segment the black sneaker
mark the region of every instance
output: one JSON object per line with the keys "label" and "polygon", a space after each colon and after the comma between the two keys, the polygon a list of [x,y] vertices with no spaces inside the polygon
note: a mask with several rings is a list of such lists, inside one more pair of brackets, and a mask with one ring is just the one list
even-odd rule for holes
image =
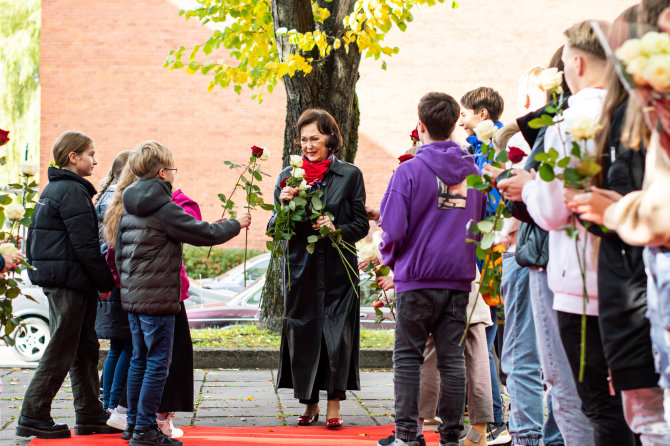
{"label": "black sneaker", "polygon": [[182,446],[182,441],[170,438],[156,427],[146,432],[141,432],[135,431],[129,443],[129,446]]}
{"label": "black sneaker", "polygon": [[[388,437],[382,439],[378,441],[377,445],[380,446],[393,446],[395,442],[395,435],[394,433]],[[425,439],[423,434],[422,434],[418,436],[417,436],[413,443],[407,443],[410,444],[418,444],[418,446],[426,446],[426,444]]]}
{"label": "black sneaker", "polygon": [[127,423],[126,428],[122,434],[120,438],[127,441],[131,439],[134,431],[135,425],[133,424]]}
{"label": "black sneaker", "polygon": [[487,427],[487,445],[505,445],[511,443],[512,439],[508,431],[507,424],[504,422],[497,424],[489,423]]}
{"label": "black sneaker", "polygon": [[37,419],[24,416],[21,415],[18,420],[18,424],[15,432],[17,436],[24,437],[30,437],[34,436],[38,438],[46,439],[69,438],[71,435],[69,428],[66,424],[55,424],[52,418],[45,420]]}

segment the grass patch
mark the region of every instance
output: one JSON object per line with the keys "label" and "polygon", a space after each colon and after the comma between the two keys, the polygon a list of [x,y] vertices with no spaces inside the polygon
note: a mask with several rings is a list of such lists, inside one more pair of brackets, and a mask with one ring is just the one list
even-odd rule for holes
{"label": "grass patch", "polygon": [[[279,348],[280,344],[280,335],[274,334],[267,330],[262,330],[253,324],[243,324],[239,325],[235,325],[225,328],[216,328],[190,329],[194,347],[223,348]],[[394,338],[394,330],[374,330],[361,328],[360,343],[360,348],[393,348]]]}

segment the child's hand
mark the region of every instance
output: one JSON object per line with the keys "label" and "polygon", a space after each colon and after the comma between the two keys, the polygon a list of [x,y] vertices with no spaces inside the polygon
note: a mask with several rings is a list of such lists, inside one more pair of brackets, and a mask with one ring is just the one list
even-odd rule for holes
{"label": "child's hand", "polygon": [[245,213],[238,215],[237,221],[240,223],[241,228],[248,228],[250,225],[251,221],[251,217],[250,213]]}
{"label": "child's hand", "polygon": [[377,284],[385,291],[387,291],[394,288],[394,284],[393,279],[391,276],[378,276],[376,280]]}

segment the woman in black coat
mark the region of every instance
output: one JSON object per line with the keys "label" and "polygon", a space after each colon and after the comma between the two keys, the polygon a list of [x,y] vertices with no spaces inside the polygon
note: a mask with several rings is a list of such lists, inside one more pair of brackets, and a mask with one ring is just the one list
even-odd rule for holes
{"label": "woman in black coat", "polygon": [[[302,162],[306,183],[323,190],[322,200],[326,211],[334,215],[334,222],[324,214],[312,225],[308,222],[297,222],[294,234],[289,242],[288,257],[291,285],[285,280],[285,313],[282,331],[278,383],[278,388],[293,388],[295,397],[307,407],[298,421],[298,425],[308,425],[318,420],[319,408],[319,390],[326,390],[328,394],[327,419],[326,426],[341,427],[340,401],[346,399],[346,389],[356,390],[360,389],[358,369],[360,316],[357,283],[359,276],[352,274],[355,288],[339,255],[327,239],[318,240],[313,255],[307,252],[307,237],[316,234],[317,229],[323,226],[340,230],[344,240],[353,244],[367,235],[369,227],[365,206],[365,189],[361,171],[354,165],[338,160],[334,155],[342,146],[342,137],[333,116],[322,110],[308,109],[300,116],[297,126],[303,157]],[[288,203],[298,192],[298,188],[283,186],[293,170],[289,167],[281,172],[275,192],[275,203]],[[355,269],[357,264],[356,256],[345,252],[346,261]],[[268,225],[274,225],[275,215]]]}

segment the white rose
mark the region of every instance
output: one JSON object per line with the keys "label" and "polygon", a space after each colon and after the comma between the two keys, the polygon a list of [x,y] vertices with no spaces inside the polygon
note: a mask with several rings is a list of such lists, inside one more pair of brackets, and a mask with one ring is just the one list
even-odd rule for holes
{"label": "white rose", "polygon": [[28,161],[21,161],[20,166],[21,173],[26,176],[35,176],[39,170],[39,167],[37,163],[35,163]]}
{"label": "white rose", "polygon": [[631,39],[627,41],[618,49],[615,52],[616,57],[622,61],[626,66],[633,60],[641,56],[643,51],[643,47],[642,42],[638,39]]}
{"label": "white rose", "polygon": [[290,158],[290,165],[295,168],[301,168],[303,163],[302,158],[300,155],[291,155]]}
{"label": "white rose", "polygon": [[628,63],[626,67],[626,71],[631,75],[636,85],[640,86],[644,86],[648,85],[648,83],[644,76],[645,71],[648,65],[648,59],[644,57],[637,57]]}
{"label": "white rose", "polygon": [[6,216],[12,220],[18,220],[22,219],[25,213],[25,209],[21,204],[17,203],[12,203],[4,208]]}
{"label": "white rose", "polygon": [[647,56],[651,56],[659,54],[670,54],[670,35],[659,32],[649,32],[641,38],[641,48]]}
{"label": "white rose", "polygon": [[293,175],[292,176],[299,179],[304,177],[305,173],[304,169],[297,167],[295,167],[293,171]]}
{"label": "white rose", "polygon": [[358,249],[358,256],[361,261],[369,262],[376,259],[376,252],[374,244],[368,243],[361,245]]}
{"label": "white rose", "polygon": [[16,246],[12,243],[4,243],[0,244],[0,255],[4,256],[5,257],[13,257],[18,250],[17,250]]}
{"label": "white rose", "polygon": [[557,68],[550,68],[542,71],[539,78],[539,82],[541,87],[543,91],[549,92],[562,86],[563,78],[563,72],[559,72]]}
{"label": "white rose", "polygon": [[654,55],[649,60],[643,74],[644,77],[655,91],[662,93],[666,93],[670,92],[670,54]]}
{"label": "white rose", "polygon": [[300,191],[304,191],[308,189],[309,185],[307,184],[306,180],[303,179],[299,185],[299,187],[298,185]]}
{"label": "white rose", "polygon": [[595,121],[589,117],[584,117],[573,120],[570,124],[569,131],[572,137],[576,141],[581,140],[585,140],[594,138],[596,133],[602,126]]}
{"label": "white rose", "polygon": [[263,152],[259,159],[262,161],[266,161],[268,160],[270,156],[270,152],[269,149],[265,148],[263,148]]}
{"label": "white rose", "polygon": [[491,120],[486,120],[481,122],[475,127],[474,131],[477,136],[479,140],[487,144],[489,143],[490,138],[492,138],[498,129]]}

